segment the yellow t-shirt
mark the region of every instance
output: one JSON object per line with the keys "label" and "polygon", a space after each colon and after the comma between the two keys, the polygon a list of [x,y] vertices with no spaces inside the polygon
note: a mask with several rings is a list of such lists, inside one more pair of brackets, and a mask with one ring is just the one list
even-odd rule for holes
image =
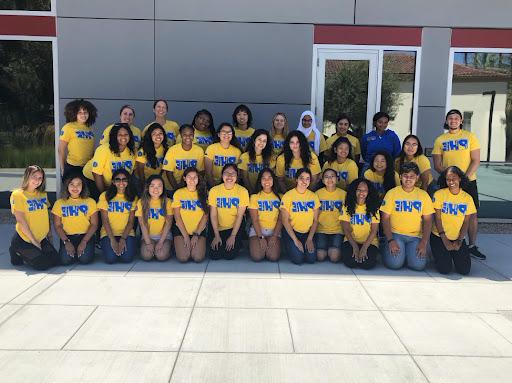
{"label": "yellow t-shirt", "polygon": [[97,206],[95,201],[91,198],[81,199],[83,198],[69,198],[67,199],[58,199],[55,203],[52,209],[52,214],[53,214],[61,218],[64,231],[67,235],[85,234],[89,229],[91,222],[91,216],[97,212]]}
{"label": "yellow t-shirt", "polygon": [[189,235],[193,234],[197,229],[199,224],[205,213],[201,206],[197,191],[191,192],[185,187],[177,190],[173,196],[172,209],[179,208],[179,212],[185,226],[186,230]]}
{"label": "yellow t-shirt", "polygon": [[247,172],[250,184],[252,188],[255,188],[258,176],[261,170],[262,170],[266,167],[273,169],[275,168],[275,161],[272,157],[269,163],[265,166],[262,155],[256,155],[256,162],[251,162],[248,151],[241,155],[240,160],[239,169]]}
{"label": "yellow t-shirt", "polygon": [[[462,190],[456,195],[451,193],[448,188],[444,188],[437,191],[434,195],[433,201],[435,210],[439,209],[441,212],[441,219],[444,231],[449,240],[454,240],[458,239],[462,226],[464,222],[465,216],[473,214],[477,212],[473,199],[469,194]],[[434,223],[432,233],[439,236],[439,230]]]}
{"label": "yellow t-shirt", "polygon": [[68,143],[67,149],[68,151],[66,162],[71,165],[76,166],[83,166],[92,158],[94,151],[94,133],[92,129],[86,125],[75,122],[68,123],[63,126],[60,132],[60,140]]}
{"label": "yellow t-shirt", "polygon": [[204,171],[204,153],[202,148],[197,145],[193,144],[191,149],[187,151],[183,149],[182,144],[180,143],[171,147],[168,151],[163,162],[163,170],[171,171],[177,183],[181,182],[184,171],[190,167],[195,167],[200,171]]}
{"label": "yellow t-shirt", "polygon": [[258,215],[259,223],[262,229],[274,230],[279,216],[279,211],[281,203],[280,199],[273,192],[269,193],[265,193],[264,191],[260,191],[259,193],[250,195],[250,200],[249,209],[258,210]]}
{"label": "yellow t-shirt", "polygon": [[[213,144],[214,140],[214,139],[213,135],[212,137],[209,130],[205,131],[200,131],[196,129],[195,128],[194,134],[194,138],[193,143],[199,146],[204,150],[202,151],[206,151],[207,147]],[[181,137],[178,138],[177,142],[181,142]]]}
{"label": "yellow t-shirt", "polygon": [[[99,210],[104,210],[108,212],[108,218],[114,236],[121,236],[129,220],[130,211],[135,211],[137,206],[137,198],[132,202],[127,201],[124,194],[117,194],[112,200],[108,201],[106,199],[106,192],[103,192],[100,196],[97,206]],[[101,239],[102,238],[108,235],[103,225],[100,234]],[[135,236],[133,228],[128,235]]]}
{"label": "yellow t-shirt", "polygon": [[[364,174],[363,177],[372,183],[372,184],[376,189],[379,195],[382,197],[386,192],[384,188],[384,176],[382,176],[370,169],[367,169]],[[396,186],[400,186],[401,185],[400,178],[397,172],[395,172],[395,182]]]}
{"label": "yellow t-shirt", "polygon": [[313,191],[307,190],[301,194],[295,188],[285,193],[281,201],[281,209],[285,210],[289,213],[291,225],[295,232],[304,233],[308,233],[314,221],[314,210],[319,209],[320,205],[320,202],[317,195]]}
{"label": "yellow t-shirt", "polygon": [[350,183],[354,180],[358,178],[358,168],[355,162],[351,159],[347,158],[344,163],[339,163],[336,161],[323,163],[322,171],[329,168],[334,170],[337,174],[337,187],[341,189],[346,191]]}
{"label": "yellow t-shirt", "polygon": [[434,210],[431,198],[424,190],[415,187],[412,192],[405,192],[401,186],[397,186],[387,192],[382,203],[381,211],[390,215],[391,228],[391,232],[408,236],[421,237],[422,223],[422,217],[433,214]]}
{"label": "yellow t-shirt", "polygon": [[[179,126],[177,122],[170,120],[166,120],[165,125],[164,123],[163,127],[166,133],[167,141],[169,146],[173,146],[176,142],[179,136]],[[145,126],[142,132],[143,137],[145,133],[148,129],[151,124],[157,121],[154,121]]]}
{"label": "yellow t-shirt", "polygon": [[[352,152],[353,156],[360,155],[361,153],[361,148],[360,143],[358,138],[352,135],[348,134],[344,137],[348,139],[351,144],[352,148]],[[327,139],[326,143],[327,149],[328,150],[332,147],[337,139],[343,136],[336,134],[334,134],[334,135]]]}
{"label": "yellow t-shirt", "polygon": [[[48,208],[49,202],[46,192],[30,192],[20,189],[16,189],[11,194],[10,201],[11,211],[14,215],[15,210],[24,213],[26,221],[33,235],[38,242],[42,241],[48,234],[50,229],[49,223]],[[20,223],[16,223],[16,231],[25,242],[30,242],[29,238],[23,234]]]}
{"label": "yellow t-shirt", "polygon": [[276,134],[276,135],[272,137],[273,141],[273,154],[276,159],[278,155],[281,154],[285,140],[285,137],[279,134]]}
{"label": "yellow t-shirt", "polygon": [[[164,209],[162,208],[160,199],[151,199],[149,204],[148,217],[147,223],[150,237],[159,237],[161,234],[165,224],[167,216],[173,215],[170,199],[166,199],[166,211],[164,215]],[[143,211],[142,206],[142,201],[138,199],[137,205],[137,209],[135,213],[136,217],[142,218]]]}
{"label": "yellow t-shirt", "polygon": [[249,127],[245,130],[242,130],[238,128],[235,128],[235,135],[239,142],[243,152],[245,152],[248,143],[251,137],[255,130],[251,127]]}
{"label": "yellow t-shirt", "polygon": [[[326,142],[324,135],[320,132],[320,138],[319,153],[321,153],[328,149],[329,149]],[[307,138],[308,144],[310,145],[310,149],[314,151],[315,138],[315,134],[313,130]]]}
{"label": "yellow t-shirt", "polygon": [[[339,217],[341,221],[349,222],[352,229],[352,236],[357,244],[363,244],[367,239],[371,232],[371,227],[372,223],[380,223],[380,216],[379,212],[376,212],[376,216],[370,216],[369,219],[366,215],[366,204],[362,205],[356,205],[355,214],[350,217],[345,206],[343,210],[343,214]],[[372,240],[371,244],[378,247],[379,244],[377,236]],[[348,241],[347,237],[345,237],[345,241]]]}
{"label": "yellow t-shirt", "polygon": [[235,223],[238,210],[238,207],[247,207],[249,204],[249,195],[247,190],[242,186],[235,184],[233,188],[229,190],[225,188],[224,184],[220,184],[210,189],[208,199],[209,205],[217,208],[218,222],[218,229],[221,231],[232,229]]}
{"label": "yellow t-shirt", "polygon": [[[441,135],[435,140],[432,154],[441,155],[442,157],[442,164],[444,167],[457,166],[464,172],[466,172],[471,162],[471,151],[480,149],[480,144],[476,136],[472,133],[462,129],[460,131],[454,134],[448,132]],[[476,172],[468,179],[473,180],[477,180]]]}
{"label": "yellow t-shirt", "polygon": [[317,233],[330,234],[342,234],[343,232],[339,218],[343,211],[343,207],[346,195],[344,190],[337,188],[332,192],[329,192],[325,187],[315,192],[320,202],[320,211],[318,221]]}
{"label": "yellow t-shirt", "polygon": [[[135,148],[139,148],[140,147],[142,138],[140,129],[134,125],[130,125],[130,130],[131,130],[134,137]],[[100,146],[101,145],[109,144],[109,134],[114,124],[110,124],[112,125],[107,126],[103,132],[103,133],[99,142]]]}
{"label": "yellow t-shirt", "polygon": [[213,177],[215,182],[218,183],[222,180],[221,174],[223,166],[230,163],[238,164],[241,155],[241,151],[236,147],[231,145],[226,149],[222,147],[220,143],[215,143],[207,148],[205,155],[213,162]]}
{"label": "yellow t-shirt", "polygon": [[[291,189],[294,188],[296,183],[295,179],[296,171],[304,167],[301,159],[297,159],[293,158],[288,170],[285,169],[285,161],[284,154],[282,154],[277,157],[276,164],[276,177],[284,177],[287,189]],[[321,170],[318,158],[314,152],[311,152],[311,163],[307,166],[311,171],[313,175],[321,174]]]}
{"label": "yellow t-shirt", "polygon": [[[431,169],[431,167],[429,159],[424,155],[420,155],[420,156],[415,157],[410,161],[405,160],[404,163],[409,162],[416,163],[420,171],[420,175],[422,174],[426,171]],[[398,157],[395,161],[395,169],[398,173],[400,171],[399,166],[400,168],[400,160]],[[420,177],[416,183],[416,187],[421,188],[422,186],[421,178]],[[430,173],[427,186],[432,182],[433,178],[431,173]]]}
{"label": "yellow t-shirt", "polygon": [[162,145],[156,150],[157,168],[152,168],[150,163],[148,161],[143,149],[140,148],[137,153],[136,162],[144,164],[144,176],[147,178],[152,175],[157,175],[161,174],[161,172],[164,161],[165,155],[164,148]]}
{"label": "yellow t-shirt", "polygon": [[96,150],[94,156],[85,166],[83,170],[84,177],[94,181],[93,173],[103,176],[106,186],[110,186],[113,172],[121,168],[125,169],[131,174],[134,170],[136,155],[131,153],[127,147],[126,149],[118,156],[111,151],[108,145],[101,145]]}

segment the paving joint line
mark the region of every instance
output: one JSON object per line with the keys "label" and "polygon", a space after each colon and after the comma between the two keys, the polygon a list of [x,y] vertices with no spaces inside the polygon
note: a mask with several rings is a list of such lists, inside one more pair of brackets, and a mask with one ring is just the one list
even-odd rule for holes
{"label": "paving joint line", "polygon": [[[473,314],[475,316],[481,321],[488,327],[504,339],[510,344],[512,344],[512,340],[509,339],[498,330],[495,328],[483,318],[479,315]],[[498,313],[498,314],[495,315],[499,315],[503,317],[502,315]]]}
{"label": "paving joint line", "polygon": [[96,311],[98,308],[98,306],[95,306],[93,310],[91,312],[82,323],[74,332],[71,336],[64,344],[60,349],[60,351],[62,351],[80,330],[84,325]]}
{"label": "paving joint line", "polygon": [[294,354],[296,352],[295,347],[294,341],[293,334],[291,327],[290,319],[289,316],[288,309],[285,310],[288,322],[290,335],[292,343],[292,348]]}
{"label": "paving joint line", "polygon": [[168,383],[171,383],[172,377],[174,373],[181,351],[191,320],[194,311],[196,307],[196,305],[202,286],[205,279],[206,271],[209,265],[210,261],[208,258],[208,262],[205,268],[205,270],[199,286],[197,292],[194,302],[190,311],[190,313],[186,327],[181,340],[180,345],[177,351],[175,360],[172,367],[168,381]]}

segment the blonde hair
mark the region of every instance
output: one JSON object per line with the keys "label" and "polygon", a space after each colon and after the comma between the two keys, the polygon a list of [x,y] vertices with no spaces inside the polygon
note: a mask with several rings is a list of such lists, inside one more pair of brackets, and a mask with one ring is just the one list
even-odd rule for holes
{"label": "blonde hair", "polygon": [[277,133],[275,129],[274,124],[276,117],[281,116],[284,118],[285,122],[285,123],[282,134],[280,134],[284,137],[286,137],[288,133],[289,126],[288,125],[288,121],[286,115],[282,112],[278,112],[273,116],[272,121],[271,132],[271,136],[274,137]]}
{"label": "blonde hair", "polygon": [[40,192],[44,192],[46,187],[46,176],[44,171],[40,166],[36,165],[29,165],[25,170],[21,186],[22,191],[23,190],[27,190],[30,177],[35,173],[39,172],[43,175],[43,179],[40,185],[36,189],[36,191]]}

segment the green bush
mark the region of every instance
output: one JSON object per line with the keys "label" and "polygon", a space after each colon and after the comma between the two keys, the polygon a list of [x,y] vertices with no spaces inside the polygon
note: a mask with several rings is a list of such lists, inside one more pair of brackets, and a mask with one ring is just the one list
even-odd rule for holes
{"label": "green bush", "polygon": [[53,145],[51,146],[36,146],[20,148],[8,147],[4,147],[0,152],[0,168],[24,168],[29,165],[36,164],[44,168],[55,168],[55,149]]}

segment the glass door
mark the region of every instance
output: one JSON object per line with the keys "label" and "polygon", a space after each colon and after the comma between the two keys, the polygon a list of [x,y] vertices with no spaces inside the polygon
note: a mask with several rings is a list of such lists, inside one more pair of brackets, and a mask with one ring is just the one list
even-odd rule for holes
{"label": "glass door", "polygon": [[318,122],[317,126],[323,128],[324,135],[329,136],[335,133],[335,121],[338,115],[345,112],[352,118],[353,132],[358,138],[372,129],[372,118],[377,109],[379,54],[378,50],[331,50],[327,49],[318,49],[316,76],[316,87],[313,103]]}

